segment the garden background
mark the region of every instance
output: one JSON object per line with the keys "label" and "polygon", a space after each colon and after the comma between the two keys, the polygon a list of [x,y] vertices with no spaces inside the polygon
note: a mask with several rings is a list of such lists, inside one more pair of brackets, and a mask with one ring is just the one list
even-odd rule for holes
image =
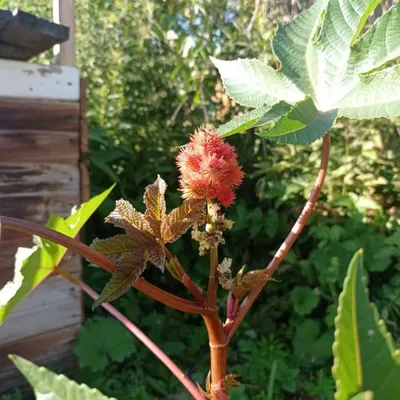
{"label": "garden background", "polygon": [[[299,0],[135,0],[76,0],[78,66],[88,81],[88,106],[90,130],[90,152],[88,160],[93,196],[117,181],[117,187],[86,228],[86,241],[109,236],[116,232],[102,220],[113,209],[113,201],[122,197],[141,210],[143,189],[160,174],[168,184],[167,200],[171,208],[178,205],[176,154],[189,135],[202,123],[222,124],[240,111],[225,94],[216,70],[209,60],[209,56],[227,59],[254,57],[276,67],[268,41],[277,23],[290,20],[307,4]],[[229,358],[230,372],[243,376],[246,384],[232,391],[232,399],[271,400],[333,399],[334,384],[331,377],[333,324],[338,298],[349,261],[356,250],[364,247],[371,294],[396,341],[400,341],[400,162],[400,140],[395,121],[356,122],[343,119],[337,122],[332,132],[332,151],[327,180],[316,211],[304,232],[276,274],[277,281],[269,283],[234,339]],[[298,215],[312,187],[320,158],[321,140],[310,146],[290,146],[262,140],[250,132],[227,139],[237,147],[246,178],[238,193],[238,202],[227,211],[227,217],[236,221],[222,251],[224,256],[233,258],[235,271],[248,264],[253,269],[265,267]],[[91,300],[85,299],[87,317],[75,348],[80,367],[74,378],[118,399],[185,399],[184,390],[161,363],[115,321],[107,317],[101,309],[91,312]],[[114,304],[141,328],[196,381],[202,384],[208,372],[207,336],[199,316],[183,316],[132,290]],[[207,258],[199,258],[196,246],[188,236],[172,246],[195,280],[206,284]],[[51,0],[0,1],[0,8],[19,8],[52,20]],[[86,265],[83,277],[99,292],[107,279],[107,273]],[[155,279],[185,296],[180,285],[166,274],[160,278],[158,270],[152,268],[145,272],[146,279]],[[4,396],[2,400],[26,399],[18,389]],[[39,62],[48,63],[54,58],[51,52],[40,57]],[[63,372],[62,365],[54,365],[53,370]]]}

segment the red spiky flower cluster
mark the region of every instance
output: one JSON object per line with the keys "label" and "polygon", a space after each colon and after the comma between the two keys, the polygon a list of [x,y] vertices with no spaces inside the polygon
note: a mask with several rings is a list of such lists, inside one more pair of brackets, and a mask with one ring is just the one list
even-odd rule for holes
{"label": "red spiky flower cluster", "polygon": [[213,126],[202,126],[191,136],[188,144],[182,149],[177,157],[177,164],[181,174],[180,179],[180,188],[183,193],[183,198],[205,198],[218,200],[223,206],[227,207],[231,205],[235,198],[234,190],[239,186],[243,178],[243,173],[238,163],[236,153],[234,147],[224,141]]}

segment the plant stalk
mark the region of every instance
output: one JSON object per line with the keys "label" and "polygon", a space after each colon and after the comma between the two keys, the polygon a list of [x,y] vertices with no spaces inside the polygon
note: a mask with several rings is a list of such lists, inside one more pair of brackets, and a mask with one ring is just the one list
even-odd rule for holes
{"label": "plant stalk", "polygon": [[209,339],[211,366],[211,382],[213,399],[223,400],[224,398],[229,399],[224,388],[220,386],[227,374],[227,348],[228,346],[227,337],[223,329],[222,323],[218,315],[218,311],[214,311],[211,315],[203,315],[207,330]]}
{"label": "plant stalk", "polygon": [[312,191],[301,213],[288,236],[282,244],[265,270],[268,279],[250,292],[242,303],[236,316],[229,330],[227,340],[230,341],[233,335],[238,328],[254,302],[262,290],[264,286],[271,278],[273,274],[289,251],[300,234],[308,220],[315,206],[325,180],[329,160],[330,140],[329,133],[323,137],[321,162],[317,177]]}
{"label": "plant stalk", "polygon": [[[212,314],[208,315],[203,315],[207,330],[209,339],[211,366],[211,381],[212,399],[220,400],[229,399],[224,388],[221,385],[227,373],[227,339],[218,311],[217,299],[218,281],[218,248],[217,245],[210,247],[210,269],[206,305],[207,309]],[[209,233],[213,232],[215,228],[210,211],[208,213],[208,217]],[[209,211],[210,203],[207,204]]]}
{"label": "plant stalk", "polygon": [[[112,273],[116,266],[114,262],[106,257],[102,254],[90,247],[77,240],[60,233],[34,223],[9,217],[0,216],[0,227],[39,236],[66,247],[95,264],[100,266],[108,272]],[[174,309],[185,312],[195,314],[207,313],[204,307],[195,302],[184,299],[167,292],[151,284],[142,278],[138,278],[133,282],[132,286],[152,298]]]}
{"label": "plant stalk", "polygon": [[[194,384],[172,360],[142,331],[126,317],[113,306],[108,303],[103,303],[100,305],[119,321],[153,353],[175,376],[183,385],[195,400],[204,400],[204,396],[201,396],[197,388]],[[72,283],[79,287],[88,295],[95,300],[99,297],[98,293],[82,281],[61,268],[57,268],[56,271],[57,272]]]}

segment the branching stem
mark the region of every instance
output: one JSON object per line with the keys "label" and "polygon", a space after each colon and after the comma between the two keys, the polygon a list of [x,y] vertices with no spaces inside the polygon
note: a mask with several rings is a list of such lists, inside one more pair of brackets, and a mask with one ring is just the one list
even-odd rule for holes
{"label": "branching stem", "polygon": [[[197,388],[194,384],[172,360],[143,332],[125,316],[109,303],[103,303],[100,305],[119,321],[153,353],[175,376],[183,385],[195,400],[204,400],[204,396],[201,396]],[[95,300],[100,296],[93,289],[76,277],[61,268],[57,268],[56,271],[57,272],[75,285],[79,287],[88,295]]]}
{"label": "branching stem", "polygon": [[[32,235],[36,235],[54,242],[68,248],[93,263],[103,268],[112,274],[116,266],[114,262],[106,257],[102,254],[90,247],[77,240],[60,233],[34,223],[9,217],[0,216],[0,225],[2,228],[14,230],[27,233]],[[184,299],[167,292],[151,284],[142,278],[138,278],[133,282],[132,286],[152,298],[170,307],[184,312],[196,314],[206,313],[206,310],[202,306],[195,302]]]}
{"label": "branching stem", "polygon": [[262,290],[265,284],[269,281],[273,274],[289,251],[300,234],[308,220],[315,206],[323,185],[326,176],[329,158],[330,140],[329,134],[325,135],[323,140],[321,162],[315,184],[307,202],[288,236],[282,244],[265,270],[268,279],[250,292],[242,303],[234,320],[230,327],[228,334],[228,341],[230,341],[233,335],[238,328],[254,302]]}

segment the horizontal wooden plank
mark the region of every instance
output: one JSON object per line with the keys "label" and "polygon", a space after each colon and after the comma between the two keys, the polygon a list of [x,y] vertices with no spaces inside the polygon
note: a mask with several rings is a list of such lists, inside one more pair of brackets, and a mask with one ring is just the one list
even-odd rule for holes
{"label": "horizontal wooden plank", "polygon": [[72,350],[78,329],[81,325],[73,325],[71,326],[42,334],[4,344],[0,344],[0,393],[14,388],[20,385],[26,385],[26,381],[14,366],[8,358],[8,354],[16,354],[24,358],[32,361],[39,365],[51,367],[56,364],[59,369],[60,365],[64,374],[70,371],[75,367],[75,359]]}
{"label": "horizontal wooden plank", "polygon": [[10,342],[31,336],[36,335],[69,326],[81,323],[82,319],[82,307],[80,290],[62,277],[60,276],[54,276],[49,278],[33,291],[33,293],[21,302],[3,324],[0,328],[0,343],[4,344]]}
{"label": "horizontal wooden plank", "polygon": [[79,70],[73,66],[42,65],[9,60],[0,59],[0,73],[3,78],[0,82],[0,97],[19,98],[49,99],[60,100],[78,101],[80,96],[80,87]]}
{"label": "horizontal wooden plank", "polygon": [[66,163],[78,165],[80,144],[78,132],[64,131],[48,131],[20,129],[7,129],[9,130],[0,129],[0,138],[1,160],[3,163],[20,161],[25,162],[54,163]]}
{"label": "horizontal wooden plank", "polygon": [[64,102],[58,101],[23,99],[9,99],[0,97],[0,125],[1,129],[26,129],[39,130],[62,131],[69,131],[78,132],[80,127],[79,114],[79,102],[67,101]]}
{"label": "horizontal wooden plank", "polygon": [[[61,197],[57,192],[55,192],[47,196],[26,196],[20,197],[17,192],[14,196],[10,196],[2,198],[0,196],[0,214],[11,217],[28,220],[40,224],[45,224],[51,211],[52,212],[62,217],[67,217],[70,213],[72,208],[80,204],[80,196],[78,190],[74,193],[69,194],[71,195]],[[10,231],[8,233],[12,236],[14,232]],[[3,237],[3,239],[7,239],[7,237]]]}
{"label": "horizontal wooden plank", "polygon": [[38,196],[39,197],[51,197],[59,199],[66,197],[70,197],[80,192],[80,187],[79,168],[71,165],[51,164],[20,163],[16,162],[12,163],[6,163],[0,162],[0,199],[11,198],[18,198]]}

